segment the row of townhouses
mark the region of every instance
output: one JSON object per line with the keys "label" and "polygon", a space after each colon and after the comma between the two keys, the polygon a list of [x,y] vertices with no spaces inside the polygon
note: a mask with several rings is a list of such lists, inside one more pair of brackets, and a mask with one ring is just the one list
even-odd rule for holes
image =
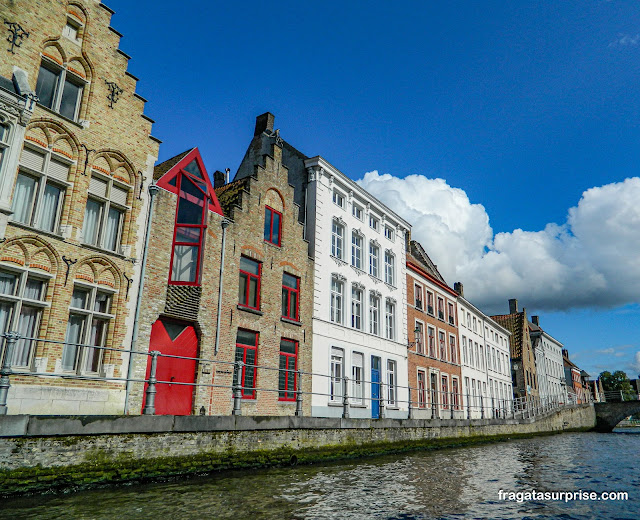
{"label": "row of townhouses", "polygon": [[146,100],[136,92],[137,78],[126,70],[130,57],[119,49],[120,34],[110,26],[111,10],[96,0],[5,3],[0,9],[8,36],[0,62],[0,326],[4,377],[0,394],[9,390],[4,413],[61,414],[179,414],[228,415],[242,406],[242,414],[370,418],[484,417],[512,408],[514,399],[567,400],[580,382],[566,349],[511,299],[509,315],[489,316],[465,298],[462,283],[449,287],[422,245],[411,238],[411,225],[321,156],[307,156],[282,139],[269,112],[257,117],[253,138],[232,181],[228,172],[209,172],[196,146],[157,165],[160,141],[151,135],[152,120],[143,113]]}

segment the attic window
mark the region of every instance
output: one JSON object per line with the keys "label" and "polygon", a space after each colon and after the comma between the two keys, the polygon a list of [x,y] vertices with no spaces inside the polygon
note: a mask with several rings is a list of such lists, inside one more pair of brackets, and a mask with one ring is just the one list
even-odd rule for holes
{"label": "attic window", "polygon": [[200,169],[195,159],[189,163],[184,169],[191,174],[200,178],[202,178],[202,174]]}
{"label": "attic window", "polygon": [[67,38],[75,42],[79,40],[81,25],[80,23],[70,18],[68,18],[65,26],[62,31],[62,35]]}

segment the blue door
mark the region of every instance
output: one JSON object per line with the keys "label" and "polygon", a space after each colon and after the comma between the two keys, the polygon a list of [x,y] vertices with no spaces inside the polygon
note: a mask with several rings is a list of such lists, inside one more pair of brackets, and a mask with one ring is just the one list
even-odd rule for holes
{"label": "blue door", "polygon": [[380,409],[379,405],[380,391],[380,357],[372,356],[371,361],[371,378],[372,418],[376,419],[380,417]]}

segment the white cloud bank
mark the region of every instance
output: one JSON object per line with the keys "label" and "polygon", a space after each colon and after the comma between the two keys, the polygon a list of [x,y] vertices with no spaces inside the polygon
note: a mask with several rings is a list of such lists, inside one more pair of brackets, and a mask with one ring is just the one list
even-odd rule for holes
{"label": "white cloud bank", "polygon": [[430,179],[416,174],[402,179],[375,171],[366,173],[358,183],[412,224],[412,237],[423,245],[449,284],[459,280],[464,283],[466,297],[489,312],[506,312],[507,298],[517,298],[529,307],[539,310],[554,311],[575,308],[608,308],[640,301],[640,178],[636,177],[617,183],[592,188],[583,193],[578,205],[569,209],[564,225],[550,223],[541,231],[530,232],[519,229],[494,235],[485,208],[479,204],[472,204],[463,190],[449,186],[444,179]]}

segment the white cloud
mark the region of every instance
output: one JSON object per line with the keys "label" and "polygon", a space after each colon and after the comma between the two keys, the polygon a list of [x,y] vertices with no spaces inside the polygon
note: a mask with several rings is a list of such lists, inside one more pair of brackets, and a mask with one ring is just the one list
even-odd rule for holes
{"label": "white cloud", "polygon": [[640,377],[640,351],[636,351],[634,359],[629,365],[629,367],[632,371],[636,372],[632,374],[628,374],[628,377],[632,379],[636,377]]}
{"label": "white cloud", "polygon": [[610,307],[640,302],[640,178],[636,177],[620,182],[590,189],[583,193],[578,205],[569,209],[566,222],[561,225],[550,223],[541,231],[524,231],[520,229],[494,235],[484,206],[471,202],[463,190],[449,186],[444,180],[411,175],[403,179],[375,171],[367,173],[358,183],[414,225],[411,235],[423,245],[451,286],[455,280],[464,282],[466,296],[490,312],[503,312],[508,298],[516,297],[529,307],[549,311],[589,307]]}
{"label": "white cloud", "polygon": [[631,35],[625,34],[620,33],[615,40],[609,43],[608,47],[616,47],[620,46],[624,47],[631,46],[637,46],[640,42],[640,34]]}

